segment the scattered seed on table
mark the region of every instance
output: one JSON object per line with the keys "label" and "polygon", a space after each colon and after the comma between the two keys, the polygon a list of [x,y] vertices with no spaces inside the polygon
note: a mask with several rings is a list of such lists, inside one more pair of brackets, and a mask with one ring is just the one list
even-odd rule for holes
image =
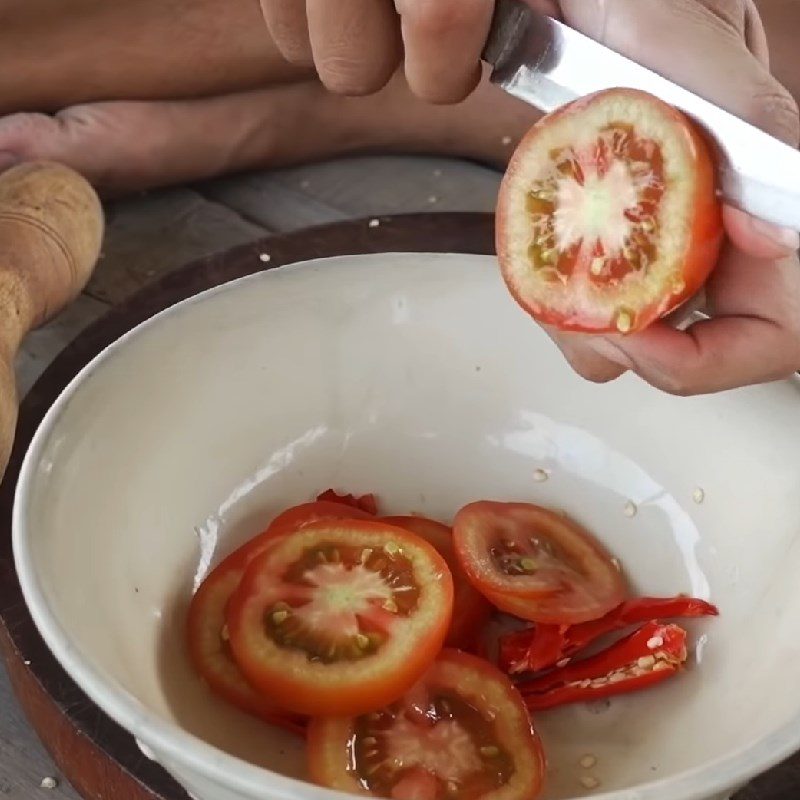
{"label": "scattered seed on table", "polygon": [[636,516],[638,510],[636,505],[632,501],[628,500],[625,504],[623,511],[626,517],[631,518]]}
{"label": "scattered seed on table", "polygon": [[583,787],[588,790],[595,789],[599,787],[600,783],[598,779],[594,777],[589,775],[585,775],[580,778],[580,782]]}
{"label": "scattered seed on table", "polygon": [[432,195],[428,197],[428,203],[430,204],[434,204],[438,202],[438,198],[434,195]]}
{"label": "scattered seed on table", "polygon": [[700,487],[696,487],[693,492],[692,497],[693,501],[697,504],[702,504],[705,498],[705,494],[704,490]]}
{"label": "scattered seed on table", "polygon": [[507,135],[503,136],[501,141],[504,146],[509,146],[512,142],[512,137]]}
{"label": "scattered seed on table", "polygon": [[376,218],[374,218],[369,220],[368,226],[371,228],[376,228],[380,226],[380,220]]}
{"label": "scattered seed on table", "polygon": [[579,765],[584,769],[592,769],[597,763],[597,758],[592,754],[587,754],[580,758]]}
{"label": "scattered seed on table", "polygon": [[543,469],[539,468],[534,471],[533,476],[534,481],[539,482],[543,482],[547,481],[549,477],[549,473]]}
{"label": "scattered seed on table", "polygon": [[56,778],[52,777],[45,777],[41,780],[40,787],[44,789],[51,790],[57,788],[59,784]]}
{"label": "scattered seed on table", "polygon": [[267,253],[261,253],[259,256],[260,261],[266,263],[267,263],[271,260],[271,256]]}

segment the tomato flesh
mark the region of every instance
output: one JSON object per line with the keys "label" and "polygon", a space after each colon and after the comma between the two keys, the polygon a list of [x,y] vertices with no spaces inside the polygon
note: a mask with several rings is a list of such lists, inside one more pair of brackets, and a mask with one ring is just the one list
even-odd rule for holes
{"label": "tomato flesh", "polygon": [[482,501],[464,506],[454,520],[454,542],[457,556],[468,578],[500,610],[531,621],[570,624],[598,618],[617,606],[625,598],[626,588],[619,566],[590,534],[561,514],[532,504]]}
{"label": "tomato flesh", "polygon": [[515,299],[539,321],[565,330],[627,333],[640,330],[681,304],[700,289],[716,263],[722,240],[721,209],[716,196],[714,170],[709,148],[684,114],[645,92],[615,88],[584,97],[543,118],[523,139],[510,162],[500,191],[497,213],[497,250],[504,278]]}
{"label": "tomato flesh", "polygon": [[297,713],[322,714],[350,714],[378,707],[399,697],[430,665],[442,645],[450,623],[453,603],[453,582],[446,563],[430,544],[400,529],[373,520],[320,520],[282,539],[252,562],[231,600],[227,615],[231,646],[237,662],[252,685],[269,698],[282,703]]}
{"label": "tomato flesh", "polygon": [[467,578],[456,556],[453,542],[452,529],[442,523],[420,516],[397,516],[381,518],[383,522],[403,528],[421,537],[431,544],[443,557],[447,563],[452,575],[454,584],[454,604],[451,624],[445,642],[446,646],[472,651],[475,649],[479,633],[491,614],[491,607],[484,597],[474,588]]}
{"label": "tomato flesh", "polygon": [[499,796],[507,800],[532,800],[539,793],[545,768],[541,744],[533,731],[520,695],[504,675],[481,659],[454,650],[444,650],[419,682],[401,700],[368,714],[346,718],[314,719],[309,726],[308,751],[310,774],[317,783],[335,789],[403,800],[477,800]]}

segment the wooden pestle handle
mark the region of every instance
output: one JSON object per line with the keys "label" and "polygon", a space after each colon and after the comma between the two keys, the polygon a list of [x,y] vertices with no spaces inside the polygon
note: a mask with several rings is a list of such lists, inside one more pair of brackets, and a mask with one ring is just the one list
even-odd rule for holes
{"label": "wooden pestle handle", "polygon": [[44,162],[34,162],[17,166],[0,175],[0,350],[12,360],[23,337],[29,330],[45,321],[74,299],[88,281],[99,255],[103,231],[103,214],[97,195],[85,179],[65,166]]}
{"label": "wooden pestle handle", "polygon": [[17,401],[14,374],[14,360],[21,341],[29,330],[45,321],[75,298],[88,281],[99,255],[103,231],[103,217],[100,202],[89,183],[69,168],[54,163],[34,162],[17,166],[0,175],[0,477],[5,469],[13,438],[17,412]]}

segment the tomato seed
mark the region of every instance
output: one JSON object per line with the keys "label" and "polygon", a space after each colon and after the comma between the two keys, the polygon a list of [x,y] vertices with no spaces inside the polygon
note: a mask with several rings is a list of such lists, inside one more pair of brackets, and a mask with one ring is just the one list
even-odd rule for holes
{"label": "tomato seed", "polygon": [[387,554],[391,555],[395,555],[402,551],[396,543],[392,542],[387,542],[384,546],[384,550]]}
{"label": "tomato seed", "polygon": [[620,310],[617,315],[616,322],[616,326],[619,332],[626,333],[631,330],[633,323],[633,316],[628,310]]}
{"label": "tomato seed", "polygon": [[383,609],[392,613],[396,613],[398,611],[398,607],[396,602],[388,598],[382,605]]}
{"label": "tomato seed", "polygon": [[367,563],[373,552],[372,548],[366,548],[362,550],[360,557],[360,563],[363,565]]}
{"label": "tomato seed", "polygon": [[273,612],[272,616],[272,620],[275,624],[279,625],[286,621],[290,615],[289,611],[283,610]]}
{"label": "tomato seed", "polygon": [[371,643],[369,637],[361,633],[360,633],[355,636],[355,641],[358,647],[363,650],[367,649]]}
{"label": "tomato seed", "polygon": [[536,561],[530,558],[524,558],[520,560],[520,567],[526,572],[534,572],[537,567]]}
{"label": "tomato seed", "polygon": [[490,758],[495,758],[499,756],[500,752],[499,748],[495,746],[481,746],[480,749],[480,753],[483,757]]}

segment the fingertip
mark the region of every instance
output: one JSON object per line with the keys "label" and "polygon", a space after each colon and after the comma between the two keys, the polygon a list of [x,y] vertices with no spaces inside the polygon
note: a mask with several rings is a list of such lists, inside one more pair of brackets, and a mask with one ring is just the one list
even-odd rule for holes
{"label": "fingertip", "polygon": [[725,205],[723,209],[723,221],[727,235],[733,244],[743,252],[755,258],[772,260],[786,257],[800,249],[800,235],[797,231],[777,226],[754,217],[738,209]]}

